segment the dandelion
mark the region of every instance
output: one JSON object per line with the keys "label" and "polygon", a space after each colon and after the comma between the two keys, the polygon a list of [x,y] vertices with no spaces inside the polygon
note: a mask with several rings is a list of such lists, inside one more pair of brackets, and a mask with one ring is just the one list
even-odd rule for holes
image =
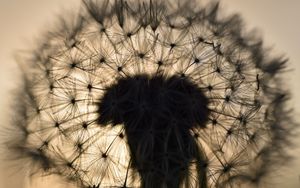
{"label": "dandelion", "polygon": [[46,33],[28,59],[24,59],[24,86],[20,93],[14,124],[20,134],[13,142],[9,142],[10,149],[17,158],[29,162],[25,169],[30,169],[30,173],[57,174],[80,187],[89,188],[112,187],[174,188],[178,187],[237,187],[249,185],[257,186],[287,158],[284,151],[293,124],[284,105],[288,93],[283,89],[278,75],[285,66],[286,60],[282,58],[270,58],[262,45],[262,41],[242,30],[243,25],[239,16],[235,15],[224,18],[218,17],[218,3],[204,7],[198,6],[197,1],[165,1],[153,0],[137,1],[83,0],[84,10],[79,14],[61,18],[56,28]]}

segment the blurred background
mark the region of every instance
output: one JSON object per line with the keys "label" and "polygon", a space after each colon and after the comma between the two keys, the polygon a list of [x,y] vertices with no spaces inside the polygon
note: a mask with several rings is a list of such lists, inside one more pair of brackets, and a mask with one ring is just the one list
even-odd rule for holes
{"label": "blurred background", "polygon": [[[8,125],[9,121],[13,115],[13,107],[11,104],[13,90],[17,88],[20,81],[20,73],[14,59],[13,55],[16,50],[25,49],[30,49],[41,32],[45,31],[52,26],[55,21],[56,16],[66,10],[79,10],[80,4],[80,0],[13,0],[0,0],[0,104],[0,128]],[[286,85],[283,87],[288,87],[291,89],[292,99],[289,105],[294,109],[294,114],[297,121],[300,122],[300,102],[297,100],[300,95],[300,62],[300,27],[299,21],[300,17],[300,0],[220,0],[225,15],[233,13],[240,13],[244,19],[247,31],[256,28],[263,38],[266,47],[272,47],[274,54],[283,54],[289,58],[289,72],[285,73]],[[3,167],[6,163],[4,159],[0,159],[0,188],[59,188],[64,188],[69,187],[64,184],[56,177],[42,177],[37,180],[31,181],[25,178],[26,169],[16,169],[12,170]],[[294,138],[296,145],[289,151],[293,154],[294,159],[289,166],[284,167],[265,187],[280,188],[300,188],[300,156],[300,135]],[[0,139],[5,135],[5,131],[0,131]],[[0,150],[0,158],[4,153]]]}

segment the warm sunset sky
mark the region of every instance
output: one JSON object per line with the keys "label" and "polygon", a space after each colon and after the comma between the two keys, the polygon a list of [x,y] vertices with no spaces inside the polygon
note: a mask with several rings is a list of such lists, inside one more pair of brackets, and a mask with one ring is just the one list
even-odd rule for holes
{"label": "warm sunset sky", "polygon": [[[17,86],[17,81],[19,80],[17,68],[13,58],[13,52],[17,49],[23,49],[30,48],[34,42],[34,38],[42,31],[47,30],[47,27],[53,23],[57,14],[64,10],[73,9],[78,10],[80,0],[0,0],[0,99],[0,128],[8,124],[9,118],[11,115],[9,104],[11,100],[11,90]],[[298,99],[300,95],[300,58],[300,0],[221,0],[221,5],[223,6],[225,13],[240,13],[244,19],[248,29],[258,28],[265,41],[267,46],[273,46],[279,54],[285,54],[290,60],[290,67],[291,71],[286,74],[286,83],[291,89],[293,97],[291,105],[295,110],[295,116],[300,122],[300,103]],[[281,173],[276,179],[276,184],[268,186],[274,188],[296,188],[300,187],[300,157],[296,154],[300,154],[300,136],[298,136],[298,146],[292,149],[296,160]],[[9,177],[8,170],[1,167],[5,162],[1,159],[0,161],[0,188],[22,188],[22,175]],[[66,187],[51,183],[51,187],[48,179],[44,177],[43,182],[35,182],[30,186],[27,185],[28,188],[45,187],[57,188]],[[0,130],[0,139],[4,132]]]}

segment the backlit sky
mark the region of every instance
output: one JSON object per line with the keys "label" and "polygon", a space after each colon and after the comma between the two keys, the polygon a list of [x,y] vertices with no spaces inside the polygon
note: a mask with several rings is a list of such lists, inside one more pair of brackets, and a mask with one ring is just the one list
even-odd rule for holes
{"label": "backlit sky", "polygon": [[[12,89],[17,87],[17,83],[19,79],[17,67],[13,58],[13,52],[17,49],[28,49],[33,46],[34,40],[41,31],[47,30],[48,26],[55,21],[55,17],[62,11],[79,7],[80,0],[0,0],[0,100],[0,127],[8,124],[11,115],[10,106]],[[267,46],[272,46],[280,54],[285,54],[290,60],[290,67],[291,71],[286,74],[286,84],[291,88],[292,96],[291,107],[295,109],[295,116],[300,122],[300,102],[297,100],[300,95],[300,60],[300,0],[220,0],[225,13],[240,13],[244,19],[248,30],[250,29],[257,28],[261,34]],[[297,146],[291,150],[295,157],[295,161],[290,166],[286,167],[282,173],[267,187],[278,188],[284,187],[289,188],[296,188],[300,187],[300,159],[297,155],[300,151],[300,135],[296,140]],[[0,160],[0,188],[22,188],[23,182],[22,175],[8,177],[7,169],[1,168],[1,165],[6,163]],[[50,187],[56,188],[65,187],[55,180],[49,180],[49,178],[43,178],[43,179],[32,183],[30,186],[28,182],[26,187],[31,188],[42,187],[46,188]],[[4,134],[2,130],[0,137]]]}

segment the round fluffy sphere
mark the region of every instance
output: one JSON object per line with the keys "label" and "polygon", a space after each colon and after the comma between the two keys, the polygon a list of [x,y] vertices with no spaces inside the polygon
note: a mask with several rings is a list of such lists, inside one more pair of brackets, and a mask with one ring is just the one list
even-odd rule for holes
{"label": "round fluffy sphere", "polygon": [[242,24],[238,15],[219,19],[217,3],[204,8],[195,1],[165,1],[153,0],[137,1],[83,0],[84,10],[78,15],[60,19],[56,28],[46,33],[24,65],[24,87],[18,100],[18,110],[14,124],[22,134],[10,142],[13,153],[31,162],[25,167],[35,173],[58,174],[68,180],[74,182],[80,187],[141,187],[145,188],[164,187],[172,188],[181,187],[237,187],[249,185],[257,186],[261,181],[284,157],[283,149],[287,141],[286,136],[291,128],[285,126],[290,120],[287,115],[283,103],[286,99],[286,93],[279,85],[277,74],[284,66],[285,60],[278,58],[268,58],[260,40],[242,31]]}

